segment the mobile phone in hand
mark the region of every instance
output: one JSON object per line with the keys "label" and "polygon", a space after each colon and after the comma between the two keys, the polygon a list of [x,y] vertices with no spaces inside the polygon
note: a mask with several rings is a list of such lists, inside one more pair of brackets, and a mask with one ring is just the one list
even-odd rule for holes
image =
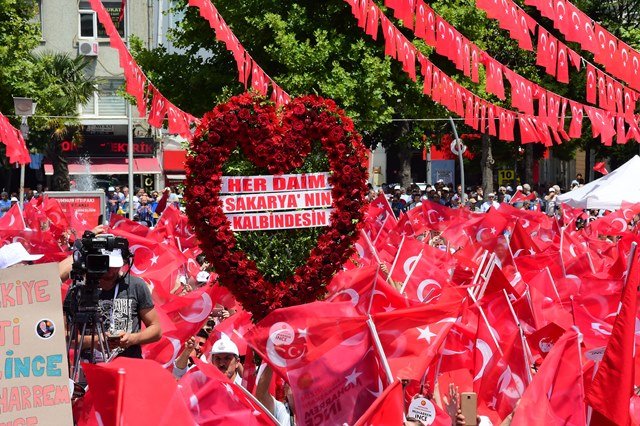
{"label": "mobile phone in hand", "polygon": [[477,394],[473,392],[462,392],[461,395],[461,411],[465,418],[465,425],[476,426],[477,424]]}

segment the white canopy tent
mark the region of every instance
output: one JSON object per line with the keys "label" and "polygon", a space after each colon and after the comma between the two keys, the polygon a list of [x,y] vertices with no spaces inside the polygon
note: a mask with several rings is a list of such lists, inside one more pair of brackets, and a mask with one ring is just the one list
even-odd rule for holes
{"label": "white canopy tent", "polygon": [[566,193],[562,194],[558,197],[558,201],[565,203],[574,208],[615,210],[621,207],[622,202],[635,203],[640,203],[640,157],[637,155],[626,163],[608,174],[598,179],[583,186]]}

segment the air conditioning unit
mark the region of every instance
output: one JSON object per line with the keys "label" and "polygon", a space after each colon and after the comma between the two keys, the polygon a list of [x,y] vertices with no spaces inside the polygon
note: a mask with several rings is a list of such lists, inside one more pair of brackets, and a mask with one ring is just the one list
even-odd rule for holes
{"label": "air conditioning unit", "polygon": [[98,50],[99,46],[97,41],[79,41],[78,48],[78,54],[85,56],[98,56]]}

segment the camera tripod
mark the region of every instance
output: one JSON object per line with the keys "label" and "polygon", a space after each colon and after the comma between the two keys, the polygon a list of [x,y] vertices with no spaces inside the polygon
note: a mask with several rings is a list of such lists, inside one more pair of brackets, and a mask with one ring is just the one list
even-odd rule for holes
{"label": "camera tripod", "polygon": [[[107,335],[106,335],[101,316],[97,308],[90,307],[86,310],[76,312],[71,319],[68,335],[67,352],[70,356],[73,352],[73,362],[69,362],[71,371],[70,377],[74,382],[78,382],[80,378],[80,374],[81,358],[83,349],[88,349],[89,356],[88,360],[90,363],[107,362],[110,358],[110,353]],[[90,337],[90,344],[86,347],[85,342],[86,337]]]}

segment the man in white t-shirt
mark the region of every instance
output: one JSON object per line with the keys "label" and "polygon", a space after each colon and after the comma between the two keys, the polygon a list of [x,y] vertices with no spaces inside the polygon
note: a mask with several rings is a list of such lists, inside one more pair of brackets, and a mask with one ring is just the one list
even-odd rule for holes
{"label": "man in white t-shirt", "polygon": [[273,374],[271,367],[265,363],[259,369],[255,395],[257,400],[264,405],[265,408],[271,412],[281,426],[291,426],[295,425],[293,412],[294,408],[293,396],[289,385],[285,382],[284,389],[286,401],[286,406],[283,402],[279,401],[269,393],[269,388]]}
{"label": "man in white t-shirt", "polygon": [[484,202],[481,206],[480,211],[484,213],[488,211],[491,207],[495,208],[499,208],[499,202],[498,204],[496,200],[495,202],[495,194],[490,192],[487,196],[487,201]]}

